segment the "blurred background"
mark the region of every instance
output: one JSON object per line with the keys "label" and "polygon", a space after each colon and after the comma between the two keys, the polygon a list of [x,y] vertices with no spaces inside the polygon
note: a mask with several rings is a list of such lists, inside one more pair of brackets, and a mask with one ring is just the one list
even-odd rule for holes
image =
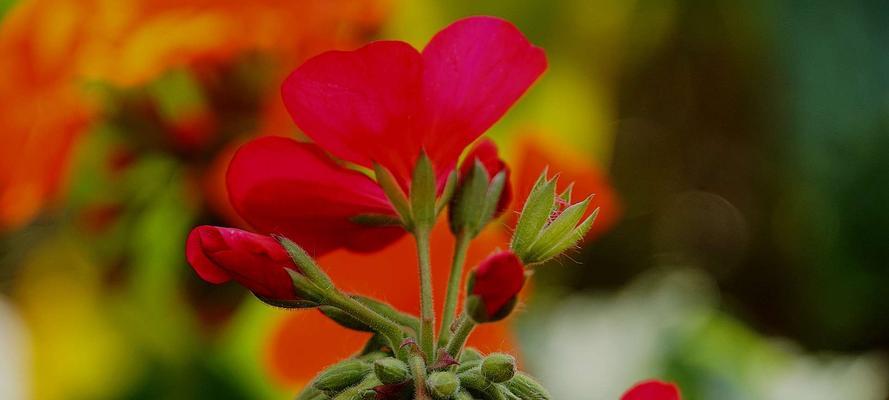
{"label": "blurred background", "polygon": [[888,399],[889,386],[889,128],[889,3],[882,1],[597,0],[478,2],[474,1],[320,0],[276,1],[0,0],[0,399],[230,399],[289,398],[313,373],[299,369],[315,328],[305,324],[285,329],[287,312],[262,305],[236,285],[211,286],[198,279],[183,259],[187,232],[197,224],[237,225],[239,221],[227,202],[222,176],[236,146],[257,135],[299,135],[280,103],[278,88],[284,76],[308,57],[328,49],[351,49],[376,38],[401,39],[421,48],[435,32],[461,16],[484,14],[506,17],[547,52],[551,68],[490,133],[510,158],[545,148],[568,167],[602,176],[600,190],[616,193],[608,221],[573,254],[538,270],[531,299],[508,325],[519,339],[513,350],[559,399],[615,399],[633,382],[652,376],[677,381],[687,399]]}

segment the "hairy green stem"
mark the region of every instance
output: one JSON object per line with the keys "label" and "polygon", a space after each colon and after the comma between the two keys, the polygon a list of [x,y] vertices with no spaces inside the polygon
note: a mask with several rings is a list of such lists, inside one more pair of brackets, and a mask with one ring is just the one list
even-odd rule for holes
{"label": "hairy green stem", "polygon": [[420,295],[421,305],[419,343],[421,349],[430,359],[435,356],[435,335],[434,331],[435,319],[431,271],[430,250],[429,236],[430,230],[427,228],[420,228],[415,230],[414,234],[416,241],[417,248],[420,280]]}
{"label": "hairy green stem", "polygon": [[466,255],[471,239],[470,235],[463,231],[456,235],[455,247],[447,289],[445,302],[443,307],[442,316],[442,321],[439,333],[439,340],[441,344],[445,344],[450,335],[450,329],[452,323],[456,317],[456,312],[458,297],[461,287],[461,281]]}
{"label": "hairy green stem", "polygon": [[407,353],[401,346],[404,336],[402,327],[389,319],[372,310],[358,301],[335,290],[332,290],[327,293],[327,301],[331,305],[339,308],[347,312],[360,321],[366,324],[385,337],[393,351],[399,359],[407,360]]}
{"label": "hairy green stem", "polygon": [[425,382],[426,372],[426,365],[422,355],[414,353],[409,358],[409,366],[414,377],[415,395],[415,400],[428,400],[429,398],[426,393]]}
{"label": "hairy green stem", "polygon": [[446,349],[449,354],[455,359],[459,359],[460,354],[469,336],[477,324],[464,314],[459,318],[457,328],[453,335],[448,342]]}

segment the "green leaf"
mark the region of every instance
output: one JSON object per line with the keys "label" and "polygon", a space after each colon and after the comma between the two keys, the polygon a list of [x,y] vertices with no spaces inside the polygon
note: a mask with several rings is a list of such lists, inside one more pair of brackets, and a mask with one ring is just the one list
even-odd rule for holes
{"label": "green leaf", "polygon": [[412,220],[416,227],[428,229],[433,225],[435,220],[436,180],[434,171],[430,160],[424,150],[418,158],[413,173],[413,179],[411,184],[410,197],[410,201],[412,213]]}
{"label": "green leaf", "polygon": [[397,182],[395,178],[388,169],[377,163],[373,163],[373,167],[376,180],[383,190],[388,199],[406,227],[411,225],[411,208],[406,195]]}

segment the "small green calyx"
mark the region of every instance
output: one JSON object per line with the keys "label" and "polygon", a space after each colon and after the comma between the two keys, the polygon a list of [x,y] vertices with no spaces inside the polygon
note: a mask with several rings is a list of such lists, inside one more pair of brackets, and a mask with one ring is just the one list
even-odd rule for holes
{"label": "small green calyx", "polygon": [[488,380],[495,383],[502,383],[512,379],[516,372],[516,361],[514,357],[508,354],[502,353],[493,353],[489,355],[482,361],[480,369],[483,376]]}
{"label": "small green calyx", "polygon": [[573,185],[569,185],[565,191],[557,196],[556,189],[558,176],[548,179],[545,169],[532,189],[520,215],[510,246],[526,265],[537,264],[547,261],[561,254],[581,241],[590,229],[598,213],[598,209],[594,210],[590,216],[583,218],[591,201],[591,196],[578,203],[570,205]]}
{"label": "small green calyx", "polygon": [[479,160],[475,160],[473,167],[459,184],[453,198],[449,213],[449,225],[452,232],[456,234],[463,232],[471,238],[477,236],[486,225],[494,218],[506,181],[506,173],[502,171],[496,174],[493,178],[489,176],[488,171]]}
{"label": "small green calyx", "polygon": [[373,367],[377,378],[384,384],[397,384],[402,383],[410,379],[410,373],[409,366],[404,362],[394,358],[389,357],[377,359],[374,363]]}
{"label": "small green calyx", "polygon": [[453,395],[457,393],[460,388],[460,381],[454,373],[442,371],[443,372],[432,372],[427,378],[426,385],[430,395],[436,400],[444,400],[451,399]]}
{"label": "small green calyx", "polygon": [[312,384],[313,387],[319,390],[330,393],[335,393],[355,385],[360,382],[371,372],[372,368],[368,363],[362,360],[352,359],[338,363],[324,371],[316,378]]}
{"label": "small green calyx", "polygon": [[382,189],[398,215],[402,224],[407,228],[412,225],[411,216],[411,207],[407,197],[399,185],[396,179],[390,170],[377,163],[373,163],[373,168],[376,180]]}

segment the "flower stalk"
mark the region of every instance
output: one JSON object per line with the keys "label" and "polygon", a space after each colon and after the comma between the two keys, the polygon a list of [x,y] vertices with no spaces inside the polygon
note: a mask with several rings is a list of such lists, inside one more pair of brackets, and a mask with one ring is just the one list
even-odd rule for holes
{"label": "flower stalk", "polygon": [[471,242],[471,236],[463,232],[456,235],[456,239],[453,258],[449,277],[445,301],[442,312],[442,320],[439,335],[439,344],[447,343],[453,323],[456,317],[456,311],[461,285],[461,280],[467,251]]}

